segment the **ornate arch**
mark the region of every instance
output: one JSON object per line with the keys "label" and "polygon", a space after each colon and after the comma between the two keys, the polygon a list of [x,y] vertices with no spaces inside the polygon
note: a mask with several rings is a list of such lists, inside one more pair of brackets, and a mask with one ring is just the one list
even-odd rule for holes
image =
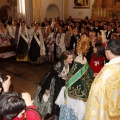
{"label": "ornate arch", "polygon": [[49,9],[49,8],[53,6],[54,7],[57,9],[58,15],[57,17],[60,17],[60,10],[58,6],[56,4],[52,3],[48,5],[46,9],[46,15],[47,17],[47,13]]}
{"label": "ornate arch", "polygon": [[10,6],[8,5],[3,5],[0,9],[0,20],[7,19],[8,19],[8,10],[10,10]]}

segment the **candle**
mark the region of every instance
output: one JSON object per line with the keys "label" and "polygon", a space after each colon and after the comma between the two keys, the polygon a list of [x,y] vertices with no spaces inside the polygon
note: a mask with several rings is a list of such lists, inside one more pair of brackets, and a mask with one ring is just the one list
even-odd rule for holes
{"label": "candle", "polygon": [[102,16],[102,7],[101,9],[101,18]]}
{"label": "candle", "polygon": [[97,16],[98,18],[99,16],[99,9],[98,7]]}
{"label": "candle", "polygon": [[106,17],[106,9],[104,9],[104,17]]}

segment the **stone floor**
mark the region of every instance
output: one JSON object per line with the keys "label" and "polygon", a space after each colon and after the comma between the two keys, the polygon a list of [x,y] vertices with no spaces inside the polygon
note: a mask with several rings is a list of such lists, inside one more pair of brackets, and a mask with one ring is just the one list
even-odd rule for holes
{"label": "stone floor", "polygon": [[37,65],[34,65],[30,63],[24,62],[17,62],[13,57],[12,59],[4,60],[0,60],[0,73],[4,73],[6,75],[10,75],[11,77],[12,84],[13,88],[13,90],[19,93],[23,92],[27,92],[31,94],[32,98],[34,98],[35,92],[37,88],[38,84],[42,79],[47,72],[48,71],[49,71],[52,66],[50,64],[46,63],[41,64]]}

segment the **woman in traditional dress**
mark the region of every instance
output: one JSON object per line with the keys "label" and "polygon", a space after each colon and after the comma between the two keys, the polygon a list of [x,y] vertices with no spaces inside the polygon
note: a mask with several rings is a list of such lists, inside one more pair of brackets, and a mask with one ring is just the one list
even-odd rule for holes
{"label": "woman in traditional dress", "polygon": [[45,54],[46,54],[45,51],[45,47],[43,39],[43,36],[38,22],[37,24],[36,22],[34,31],[32,35],[32,39],[30,45],[29,54],[29,58],[31,63],[37,63],[35,64],[43,63],[44,62]]}
{"label": "woman in traditional dress", "polygon": [[55,101],[61,89],[65,84],[66,76],[67,78],[68,72],[69,72],[71,67],[69,66],[72,64],[73,58],[73,54],[69,51],[65,51],[61,54],[60,59],[60,61],[56,63],[52,69],[46,74],[44,78],[39,84],[35,97],[34,103],[37,107],[43,118],[44,118],[44,117],[47,113],[51,114],[51,112],[54,116],[54,120],[58,120],[59,110],[59,106],[57,105],[55,105]]}
{"label": "woman in traditional dress", "polygon": [[89,44],[89,49],[85,56],[88,62],[89,64],[93,53],[93,48],[95,43],[96,37],[96,32],[94,31],[90,31],[89,34],[90,41]]}
{"label": "woman in traditional dress", "polygon": [[47,28],[47,33],[45,37],[47,37],[45,39],[47,40],[45,40],[47,47],[47,53],[48,57],[47,55],[47,61],[51,63],[54,63],[54,56],[55,42],[55,38],[56,36],[54,32],[52,32],[52,27],[50,26],[48,27]]}
{"label": "woman in traditional dress", "polygon": [[71,23],[68,27],[68,31],[66,31],[65,36],[65,45],[67,50],[69,50],[71,37],[73,34],[73,28],[74,28],[72,24]]}
{"label": "woman in traditional dress", "polygon": [[48,36],[45,30],[47,29],[45,27],[41,27],[41,30],[42,34],[45,47],[46,52],[45,50],[46,55],[46,59],[48,54],[47,47],[47,36]]}
{"label": "woman in traditional dress", "polygon": [[[32,21],[29,31],[31,35],[31,37],[33,36],[35,28],[35,23],[33,22]],[[31,38],[31,39],[32,39],[33,38]]]}
{"label": "woman in traditional dress", "polygon": [[78,44],[77,49],[77,53],[78,55],[75,60],[71,69],[71,70],[68,75],[66,84],[61,90],[55,103],[60,106],[60,111],[59,120],[83,120],[84,118],[86,108],[86,104],[89,92],[93,78],[94,78],[93,73],[89,66],[85,57],[84,57],[89,47],[89,39],[86,35],[82,35],[81,38],[80,42]]}
{"label": "woman in traditional dress", "polygon": [[[8,33],[6,29],[4,28],[4,24],[2,23],[0,23],[0,47],[8,46],[11,45]],[[14,52],[5,52],[7,53],[2,53],[0,54],[0,58],[8,58],[16,55],[15,54]]]}
{"label": "woman in traditional dress", "polygon": [[76,49],[78,42],[80,39],[79,31],[78,28],[74,28],[73,31],[73,35],[71,36],[70,43],[70,47],[69,47],[71,51],[73,51],[76,55]]}
{"label": "woman in traditional dress", "polygon": [[19,61],[28,61],[28,46],[30,39],[30,34],[28,29],[27,29],[25,21],[24,20],[21,24],[19,31],[18,40],[16,54],[16,60]]}
{"label": "woman in traditional dress", "polygon": [[65,51],[66,51],[65,42],[64,43],[65,33],[62,32],[64,32],[62,27],[59,27],[58,29],[58,33],[56,37],[56,54],[57,58],[59,58],[61,54]]}
{"label": "woman in traditional dress", "polygon": [[12,45],[16,45],[18,40],[18,39],[19,25],[18,27],[17,22],[18,21],[14,20],[12,21],[12,25],[8,25],[7,27],[10,38],[10,41]]}

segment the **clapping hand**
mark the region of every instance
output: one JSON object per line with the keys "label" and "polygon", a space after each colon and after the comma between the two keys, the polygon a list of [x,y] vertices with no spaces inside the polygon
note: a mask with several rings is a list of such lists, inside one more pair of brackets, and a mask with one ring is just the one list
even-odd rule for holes
{"label": "clapping hand", "polygon": [[22,93],[22,97],[24,100],[26,104],[26,106],[30,106],[33,105],[33,101],[31,99],[31,95],[30,94],[26,92],[27,93]]}

